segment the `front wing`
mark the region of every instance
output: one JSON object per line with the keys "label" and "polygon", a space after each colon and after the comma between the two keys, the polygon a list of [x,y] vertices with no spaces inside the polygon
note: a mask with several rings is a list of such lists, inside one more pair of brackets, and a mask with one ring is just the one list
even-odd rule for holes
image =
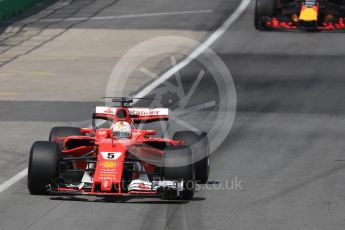
{"label": "front wing", "polygon": [[307,24],[307,23],[294,22],[289,20],[278,18],[263,17],[260,21],[259,23],[262,30],[280,30],[285,31],[283,30],[310,31],[336,31],[345,32],[345,18],[339,18],[336,20],[332,22],[312,23]]}
{"label": "front wing", "polygon": [[[168,197],[172,198],[175,197],[179,197],[181,193],[184,190],[183,181],[178,182],[176,181],[168,181],[162,180],[164,181],[156,181],[151,190],[130,191],[128,192],[107,192],[91,191],[91,189],[80,189],[77,187],[73,187],[69,188],[65,187],[53,187],[50,185],[47,186],[47,192],[51,195],[61,195],[72,196],[77,195],[100,196],[116,196],[121,197],[119,196],[126,197]],[[154,186],[157,189],[153,189]]]}

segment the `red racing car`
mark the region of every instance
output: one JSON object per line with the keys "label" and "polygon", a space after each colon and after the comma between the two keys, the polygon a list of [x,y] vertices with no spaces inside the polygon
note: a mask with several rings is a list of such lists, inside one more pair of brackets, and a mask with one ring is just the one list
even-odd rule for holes
{"label": "red racing car", "polygon": [[316,31],[325,30],[332,31],[339,30],[337,31],[345,30],[345,0],[256,0],[255,19],[255,27],[259,30],[297,30]]}
{"label": "red racing car", "polygon": [[209,156],[207,136],[205,133],[198,134],[188,131],[176,132],[171,140],[162,136],[157,137],[157,131],[140,128],[142,124],[157,122],[166,122],[169,117],[169,109],[163,108],[135,108],[129,107],[133,100],[125,98],[116,98],[112,101],[121,105],[112,107],[96,107],[92,121],[92,128],[58,127],[52,129],[48,141],[38,141],[33,144],[30,154],[28,177],[28,188],[31,194],[87,195],[106,196],[150,196],[174,199],[192,199],[196,182],[207,183],[209,170]]}

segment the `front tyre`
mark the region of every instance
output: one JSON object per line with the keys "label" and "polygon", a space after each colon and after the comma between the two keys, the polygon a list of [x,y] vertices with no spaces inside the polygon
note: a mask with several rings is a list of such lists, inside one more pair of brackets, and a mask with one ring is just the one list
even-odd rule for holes
{"label": "front tyre", "polygon": [[182,147],[169,147],[165,149],[163,160],[163,165],[164,163],[163,172],[163,180],[183,181],[183,190],[181,194],[180,193],[180,198],[184,200],[190,200],[194,196],[195,186],[195,170],[193,162],[193,157],[192,152],[190,148]]}
{"label": "front tyre", "polygon": [[30,152],[30,156],[29,161],[27,182],[30,193],[34,195],[40,195],[47,194],[46,186],[52,182],[52,180],[58,176],[58,164],[60,156],[60,149],[58,144],[45,141],[38,141],[33,144]]}
{"label": "front tyre", "polygon": [[194,160],[196,161],[195,164],[195,178],[196,182],[204,184],[207,183],[209,177],[210,165],[210,158],[209,145],[207,135],[206,133],[197,134],[193,132],[189,131],[179,131],[181,132],[176,132],[173,136],[174,141],[175,140],[183,140],[185,145],[190,147],[193,153]]}
{"label": "front tyre", "polygon": [[262,18],[265,17],[273,18],[276,14],[276,0],[258,0],[256,1],[255,16],[255,28],[259,30],[264,30],[264,26],[262,22]]}

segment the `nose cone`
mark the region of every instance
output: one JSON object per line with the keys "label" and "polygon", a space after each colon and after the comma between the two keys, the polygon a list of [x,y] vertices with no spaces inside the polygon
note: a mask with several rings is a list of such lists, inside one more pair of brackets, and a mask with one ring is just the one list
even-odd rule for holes
{"label": "nose cone", "polygon": [[318,7],[316,6],[311,7],[303,6],[302,6],[299,18],[300,21],[309,22],[316,22],[318,19]]}

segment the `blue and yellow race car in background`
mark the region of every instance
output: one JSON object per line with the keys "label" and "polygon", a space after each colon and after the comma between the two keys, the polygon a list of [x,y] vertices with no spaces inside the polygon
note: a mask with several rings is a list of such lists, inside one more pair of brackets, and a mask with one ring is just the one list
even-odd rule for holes
{"label": "blue and yellow race car in background", "polygon": [[332,30],[345,30],[345,0],[256,0],[255,17],[255,27],[259,30],[305,30],[309,31]]}

